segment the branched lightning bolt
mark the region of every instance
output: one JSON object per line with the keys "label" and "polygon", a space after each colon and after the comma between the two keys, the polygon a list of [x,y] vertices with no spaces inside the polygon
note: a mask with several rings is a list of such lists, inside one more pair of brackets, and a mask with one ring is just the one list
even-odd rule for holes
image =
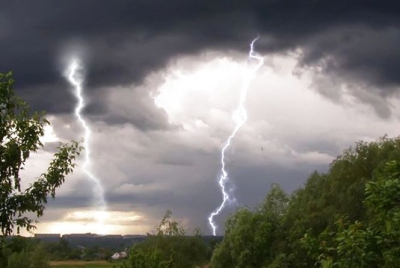
{"label": "branched lightning bolt", "polygon": [[250,47],[249,56],[249,60],[256,60],[257,64],[253,67],[246,66],[245,75],[241,91],[240,99],[239,104],[236,110],[232,113],[232,118],[236,125],[232,133],[227,140],[221,152],[221,175],[219,179],[219,184],[221,188],[223,199],[221,205],[212,212],[208,218],[209,223],[215,237],[217,227],[213,220],[214,217],[220,213],[225,206],[227,202],[231,202],[232,200],[228,193],[226,189],[226,184],[229,178],[227,172],[225,168],[225,153],[226,149],[230,146],[232,140],[235,136],[237,132],[243,125],[247,120],[247,112],[244,105],[251,80],[253,79],[257,70],[263,65],[264,61],[262,57],[255,53],[254,48],[254,44],[259,38],[259,36],[251,42]]}
{"label": "branched lightning bolt", "polygon": [[96,196],[96,204],[98,212],[96,218],[101,228],[105,215],[106,206],[106,202],[104,196],[104,191],[100,181],[96,178],[88,168],[88,165],[90,165],[90,152],[89,141],[91,133],[90,128],[82,117],[81,112],[84,106],[84,100],[82,96],[82,91],[83,77],[82,73],[83,69],[78,60],[74,58],[68,68],[68,72],[67,77],[70,84],[74,87],[75,91],[75,95],[78,101],[77,105],[75,109],[75,115],[78,119],[82,126],[84,130],[84,138],[85,160],[82,168],[84,172],[90,180],[94,182],[95,186],[94,192]]}

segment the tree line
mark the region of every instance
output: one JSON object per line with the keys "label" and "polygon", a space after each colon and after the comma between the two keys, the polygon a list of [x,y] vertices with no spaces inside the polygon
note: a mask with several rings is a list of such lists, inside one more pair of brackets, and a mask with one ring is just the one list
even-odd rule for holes
{"label": "tree line", "polygon": [[329,170],[325,173],[313,172],[308,178],[305,185],[289,196],[278,185],[274,185],[262,204],[254,209],[240,208],[227,220],[224,240],[216,247],[211,260],[212,268],[227,267],[341,267],[400,267],[400,139],[384,137],[374,142],[359,142],[353,147],[347,149],[331,163]]}

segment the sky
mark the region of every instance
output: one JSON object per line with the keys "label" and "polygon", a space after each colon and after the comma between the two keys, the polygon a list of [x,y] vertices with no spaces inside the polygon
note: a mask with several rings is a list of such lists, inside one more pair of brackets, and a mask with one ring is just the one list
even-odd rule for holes
{"label": "sky", "polygon": [[49,202],[44,215],[37,225],[37,233],[85,233],[144,234],[153,230],[168,208],[183,226],[192,229],[199,226],[205,234],[212,234],[206,217],[223,201],[217,181],[221,173],[220,152],[235,126],[231,117],[238,104],[246,67],[250,41],[259,36],[254,48],[265,60],[249,85],[245,106],[249,117],[246,124],[240,129],[226,153],[229,187],[236,200],[215,218],[219,234],[223,234],[224,221],[239,206],[253,207],[262,202],[273,183],[278,183],[288,194],[301,187],[314,170],[324,172],[342,151],[360,140],[373,141],[386,134],[395,138],[399,133],[400,39],[400,5],[395,1],[303,0],[249,0],[245,1],[207,0],[176,0],[162,1],[146,0],[114,1],[92,0],[26,1],[0,1],[0,72],[14,71],[15,91],[30,104],[32,110],[46,110],[51,126],[46,127],[43,149],[29,159],[22,177],[26,187],[45,171],[59,142],[83,139],[85,132],[74,113],[78,101],[66,77],[67,68],[73,58],[79,59],[84,71],[83,96],[86,104],[81,113],[91,130],[89,144],[91,155],[90,170],[102,184],[107,208],[100,225],[96,187],[83,170],[84,156],[79,158],[74,172],[57,192],[56,199]]}

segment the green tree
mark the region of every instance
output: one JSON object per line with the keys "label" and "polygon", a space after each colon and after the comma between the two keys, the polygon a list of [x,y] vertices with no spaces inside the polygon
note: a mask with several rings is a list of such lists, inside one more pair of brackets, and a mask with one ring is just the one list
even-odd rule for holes
{"label": "green tree", "polygon": [[6,245],[7,249],[11,251],[12,252],[23,252],[21,251],[27,250],[34,246],[35,241],[32,241],[25,237],[21,236],[13,236],[13,237],[8,239]]}
{"label": "green tree", "polygon": [[359,142],[353,147],[347,149],[331,163],[329,170],[325,174],[314,172],[308,179],[304,188],[297,190],[292,197],[285,218],[284,228],[286,233],[284,247],[284,253],[287,258],[290,267],[312,267],[317,260],[309,254],[302,245],[301,240],[306,233],[311,237],[316,238],[326,230],[337,232],[338,228],[337,223],[340,218],[345,219],[349,223],[360,222],[365,228],[371,220],[368,206],[365,202],[367,194],[366,185],[377,181],[385,171],[386,163],[400,159],[400,138],[394,138],[390,139],[385,136],[373,142]]}
{"label": "green tree", "polygon": [[0,74],[0,185],[0,213],[1,231],[4,237],[12,234],[15,226],[18,234],[20,229],[25,227],[28,231],[32,230],[34,221],[26,215],[30,212],[35,213],[37,217],[42,216],[44,211],[48,196],[55,197],[55,191],[64,181],[66,176],[72,172],[75,165],[74,161],[81,149],[78,143],[74,142],[70,144],[61,144],[58,149],[46,172],[44,173],[26,189],[21,189],[21,181],[20,172],[24,167],[26,162],[30,155],[40,149],[43,145],[40,139],[44,134],[44,126],[49,123],[44,117],[44,113],[31,113],[28,104],[15,95],[13,88],[14,81],[12,78],[12,73]]}
{"label": "green tree", "polygon": [[42,243],[38,243],[31,254],[30,259],[30,264],[29,268],[48,268],[50,267],[48,254],[47,253],[45,250],[44,246]]}
{"label": "green tree", "polygon": [[[13,259],[14,258],[17,259],[18,256],[24,256],[28,254],[29,256],[29,252],[36,246],[37,242],[36,240],[20,236],[16,236],[6,239],[0,239],[0,267],[2,268],[7,267],[8,263],[8,258],[14,255]],[[11,260],[11,262],[15,262],[16,260]]]}
{"label": "green tree", "polygon": [[336,267],[340,268],[351,267],[398,267],[400,262],[400,166],[398,161],[390,161],[384,166],[383,170],[378,173],[375,181],[368,182],[365,186],[365,198],[364,203],[367,210],[367,216],[364,222],[356,221],[352,224],[347,216],[340,217],[336,222],[334,227],[327,227],[327,229],[316,237],[311,233],[306,234],[302,240],[303,245],[307,250],[311,258],[315,260],[317,264],[324,268]]}
{"label": "green tree", "polygon": [[188,268],[203,264],[207,259],[207,248],[200,235],[200,230],[195,228],[194,235],[190,236],[187,236],[188,230],[180,226],[178,222],[172,219],[172,212],[168,210],[153,234],[149,234],[144,242],[134,245],[131,249],[129,257],[130,268]]}
{"label": "green tree", "polygon": [[45,268],[50,267],[49,263],[49,259],[46,250],[45,252],[44,244],[35,239],[28,238],[24,237],[14,237],[10,239],[4,240],[5,244],[3,247],[4,252],[4,256],[6,256],[0,265],[0,267],[8,268],[12,267],[16,267],[20,268],[24,267],[29,268]]}
{"label": "green tree", "polygon": [[385,136],[373,142],[360,142],[346,150],[331,163],[329,170],[325,173],[313,172],[307,180],[304,186],[293,193],[289,199],[283,192],[280,196],[278,191],[271,191],[262,205],[253,211],[243,207],[227,220],[224,240],[215,249],[212,258],[213,268],[226,267],[325,267],[399,267],[400,259],[400,174],[400,138],[389,138]]}
{"label": "green tree", "polygon": [[8,264],[4,267],[11,268],[18,268],[27,267],[29,268],[30,264],[30,255],[28,252],[24,251],[20,252],[15,252],[11,254],[8,258]]}
{"label": "green tree", "polygon": [[[70,258],[70,255],[72,250],[68,242],[65,238],[60,238],[58,242],[47,242],[45,245],[46,252],[48,252],[51,260],[64,260]],[[80,253],[78,257],[81,255]]]}
{"label": "green tree", "polygon": [[221,267],[235,267],[240,268],[255,267],[267,267],[275,262],[274,266],[285,267],[281,257],[279,266],[275,260],[281,251],[281,242],[284,237],[282,225],[283,223],[283,215],[285,214],[289,200],[289,198],[278,185],[274,184],[263,203],[253,211],[246,208],[241,208],[227,220],[225,235],[223,241],[218,245],[214,251],[211,262],[213,267],[217,268]]}

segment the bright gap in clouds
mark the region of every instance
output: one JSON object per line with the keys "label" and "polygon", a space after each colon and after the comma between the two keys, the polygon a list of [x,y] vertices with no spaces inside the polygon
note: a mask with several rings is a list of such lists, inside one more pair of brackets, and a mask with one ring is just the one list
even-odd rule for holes
{"label": "bright gap in clouds", "polygon": [[[147,228],[143,228],[135,223],[141,220],[143,218],[133,212],[107,212],[100,215],[99,211],[85,210],[83,211],[72,211],[67,213],[61,221],[53,222],[45,222],[41,223],[41,231],[46,230],[46,233],[58,233],[62,234],[79,233],[113,234],[127,234],[126,229],[134,225],[136,225],[136,232],[144,232],[148,231]],[[99,216],[101,221],[105,224],[99,224]]]}
{"label": "bright gap in clouds", "polygon": [[204,126],[200,118],[190,118],[188,114],[199,115],[196,117],[203,117],[210,113],[216,112],[209,108],[219,109],[223,113],[228,113],[232,109],[233,101],[237,102],[239,91],[241,85],[243,72],[245,71],[243,64],[226,58],[218,59],[205,62],[200,62],[196,68],[190,68],[190,71],[175,69],[170,70],[165,77],[165,81],[158,89],[159,93],[154,99],[155,104],[159,107],[163,108],[167,113],[171,122],[179,123],[192,122],[200,127]]}
{"label": "bright gap in clouds", "polygon": [[59,139],[54,132],[54,130],[52,126],[50,125],[46,125],[44,128],[44,133],[43,137],[40,138],[41,142],[45,145],[47,143],[58,142],[59,140]]}
{"label": "bright gap in clouds", "polygon": [[[373,140],[385,134],[396,135],[399,129],[396,124],[391,126],[390,122],[397,123],[398,109],[394,110],[394,117],[387,120],[378,117],[370,105],[361,103],[344,90],[347,85],[343,84],[340,89],[330,88],[341,92],[341,101],[336,103],[320,95],[313,86],[313,74],[304,70],[301,75],[297,75],[298,54],[264,56],[267,61],[257,74],[249,90],[246,105],[249,119],[238,134],[238,140],[233,143],[238,143],[246,147],[255,145],[255,143],[264,144],[273,151],[280,151],[291,154],[293,158],[314,161],[319,153],[322,162],[328,162],[337,155],[329,155],[316,151],[309,150],[305,152],[296,151],[297,143],[306,143],[315,140],[337,143],[343,149],[360,139]],[[178,60],[165,76],[165,82],[159,86],[158,93],[154,98],[155,104],[167,112],[170,122],[180,124],[188,131],[206,131],[209,136],[216,137],[222,142],[227,133],[235,126],[231,119],[231,114],[237,104],[244,67],[242,61],[235,58],[217,58],[203,61],[194,58]],[[393,99],[392,106],[396,108],[397,101]],[[379,127],[371,128],[372,123]],[[188,65],[190,71],[185,71]]]}

